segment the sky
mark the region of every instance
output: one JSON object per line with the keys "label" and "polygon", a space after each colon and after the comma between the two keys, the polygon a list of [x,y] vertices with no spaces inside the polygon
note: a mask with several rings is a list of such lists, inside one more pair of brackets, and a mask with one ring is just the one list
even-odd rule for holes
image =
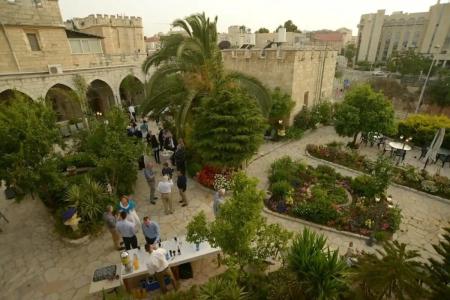
{"label": "sky", "polygon": [[[438,2],[435,0],[303,0],[170,0],[58,0],[64,20],[75,17],[84,17],[90,14],[115,14],[142,17],[144,26],[144,35],[150,36],[159,32],[166,32],[170,29],[170,25],[173,20],[185,17],[196,12],[204,12],[210,17],[218,16],[218,32],[226,32],[229,25],[244,25],[254,31],[264,26],[272,32],[281,24],[290,19],[302,30],[337,29],[341,27],[346,27],[353,30],[353,35],[357,35],[357,25],[362,14],[375,12],[379,9],[386,9],[387,14],[397,11],[410,12],[419,12],[428,11],[430,6]],[[450,0],[442,0],[443,4]]]}

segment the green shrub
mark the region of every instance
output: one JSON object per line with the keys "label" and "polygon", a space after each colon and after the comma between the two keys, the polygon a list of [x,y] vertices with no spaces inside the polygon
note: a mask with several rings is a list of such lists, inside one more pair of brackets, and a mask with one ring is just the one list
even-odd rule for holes
{"label": "green shrub", "polygon": [[288,156],[284,156],[271,164],[271,169],[269,179],[270,182],[273,183],[280,181],[285,181],[292,182],[290,181],[294,178],[294,174],[296,167],[296,165],[294,161]]}
{"label": "green shrub", "polygon": [[288,181],[284,180],[282,180],[273,183],[270,188],[271,191],[273,196],[278,199],[283,199],[289,194],[292,189],[291,185]]}
{"label": "green shrub", "polygon": [[[328,222],[336,220],[339,216],[339,214],[331,205],[327,200],[322,200],[314,199],[313,201],[301,204],[294,208],[294,214],[300,218],[320,224],[327,224]],[[321,195],[318,197],[322,197]]]}
{"label": "green shrub", "polygon": [[329,125],[332,123],[333,119],[333,106],[331,102],[327,101],[323,101],[313,107],[312,110],[312,114],[318,118],[318,122],[324,125]]}
{"label": "green shrub", "polygon": [[400,226],[402,218],[401,211],[402,210],[398,207],[396,206],[391,209],[387,210],[387,218],[389,226],[389,230],[392,232],[394,232],[398,230]]}
{"label": "green shrub", "polygon": [[450,118],[443,116],[438,116],[422,114],[412,115],[398,123],[398,134],[407,137],[411,137],[413,138],[412,142],[416,145],[422,146],[429,146],[431,143],[436,133],[439,128],[447,128],[446,132],[442,147],[446,148],[450,148]]}
{"label": "green shrub", "polygon": [[294,121],[294,127],[304,130],[312,128],[315,126],[314,120],[311,111],[306,107],[305,107],[295,116]]}
{"label": "green shrub", "polygon": [[93,156],[85,152],[79,152],[77,153],[72,154],[64,156],[62,159],[61,167],[64,172],[69,166],[74,166],[78,168],[85,167],[94,167],[97,165]]}
{"label": "green shrub", "polygon": [[198,172],[202,169],[202,167],[199,163],[192,161],[188,161],[187,164],[187,172],[191,177],[196,176]]}
{"label": "green shrub", "polygon": [[285,138],[288,139],[292,139],[297,140],[295,139],[300,139],[302,138],[304,133],[304,129],[298,128],[294,126],[290,126],[286,131],[286,134]]}
{"label": "green shrub", "polygon": [[391,236],[392,235],[388,232],[384,231],[376,231],[373,235],[373,236],[376,240],[376,241],[380,243],[383,242],[388,241]]}
{"label": "green shrub", "polygon": [[373,198],[380,193],[376,179],[370,176],[366,175],[362,175],[355,178],[354,179],[351,184],[352,190],[353,188],[354,193],[361,197],[372,198]]}

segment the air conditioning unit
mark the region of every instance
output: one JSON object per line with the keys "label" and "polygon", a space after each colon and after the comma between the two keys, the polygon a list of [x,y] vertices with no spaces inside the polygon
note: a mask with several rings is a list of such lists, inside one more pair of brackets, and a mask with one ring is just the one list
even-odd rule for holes
{"label": "air conditioning unit", "polygon": [[51,65],[48,65],[48,69],[50,74],[61,74],[63,73],[63,69],[61,64],[55,64]]}

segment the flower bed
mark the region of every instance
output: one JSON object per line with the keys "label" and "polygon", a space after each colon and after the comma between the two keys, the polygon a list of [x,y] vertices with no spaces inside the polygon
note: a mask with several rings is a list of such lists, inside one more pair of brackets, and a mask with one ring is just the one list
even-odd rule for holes
{"label": "flower bed", "polygon": [[[292,216],[338,229],[369,236],[374,234],[378,240],[390,237],[399,227],[401,218],[400,209],[390,203],[384,193],[379,193],[378,181],[368,176],[355,179],[343,176],[330,167],[321,165],[316,168],[292,161],[289,157],[283,157],[272,164],[269,178],[272,197],[265,202],[269,209]],[[373,189],[368,189],[367,185],[373,185]]]}
{"label": "flower bed", "polygon": [[197,181],[204,186],[211,189],[218,190],[223,189],[227,190],[231,190],[231,182],[232,172],[229,170],[224,171],[210,166],[205,166],[197,173]]}
{"label": "flower bed", "polygon": [[[403,167],[393,167],[393,176],[392,181],[398,184],[402,185],[427,193],[445,198],[450,200],[450,179],[444,176],[435,175],[433,176],[424,170],[419,170],[412,166]],[[370,174],[372,172],[374,163],[364,156],[359,154],[355,151],[342,149],[341,145],[334,143],[327,145],[308,145],[307,150],[310,155],[322,159]]]}

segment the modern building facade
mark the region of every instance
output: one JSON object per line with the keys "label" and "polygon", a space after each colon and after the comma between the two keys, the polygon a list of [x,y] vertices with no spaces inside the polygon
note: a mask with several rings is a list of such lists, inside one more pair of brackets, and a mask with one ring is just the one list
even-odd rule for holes
{"label": "modern building facade", "polygon": [[309,107],[323,100],[328,99],[332,96],[334,76],[335,72],[336,64],[337,51],[327,50],[324,47],[296,49],[285,49],[281,48],[259,49],[231,49],[222,51],[222,56],[226,70],[238,71],[252,76],[258,79],[268,87],[272,89],[278,87],[291,96],[295,104],[291,117],[290,122],[292,122],[295,115],[305,106]]}
{"label": "modern building facade", "polygon": [[395,51],[399,52],[412,49],[425,55],[433,55],[440,63],[445,64],[450,58],[450,3],[438,3],[432,6],[428,12],[409,13],[395,12],[390,15],[386,15],[384,10],[379,10],[375,13],[362,15],[358,25],[357,52],[357,61],[366,61],[371,62],[382,61],[386,61]]}
{"label": "modern building facade", "polygon": [[142,61],[146,58],[141,18],[103,15],[92,15],[63,22],[57,0],[1,0],[0,5],[0,101],[9,97],[14,89],[32,99],[46,98],[52,100],[56,111],[61,120],[75,118],[80,111],[77,103],[68,103],[66,98],[56,91],[75,91],[74,75],[82,75],[89,86],[87,97],[93,111],[104,112],[112,106],[121,104],[120,87],[124,78],[131,74],[142,83],[145,77],[140,68]]}

